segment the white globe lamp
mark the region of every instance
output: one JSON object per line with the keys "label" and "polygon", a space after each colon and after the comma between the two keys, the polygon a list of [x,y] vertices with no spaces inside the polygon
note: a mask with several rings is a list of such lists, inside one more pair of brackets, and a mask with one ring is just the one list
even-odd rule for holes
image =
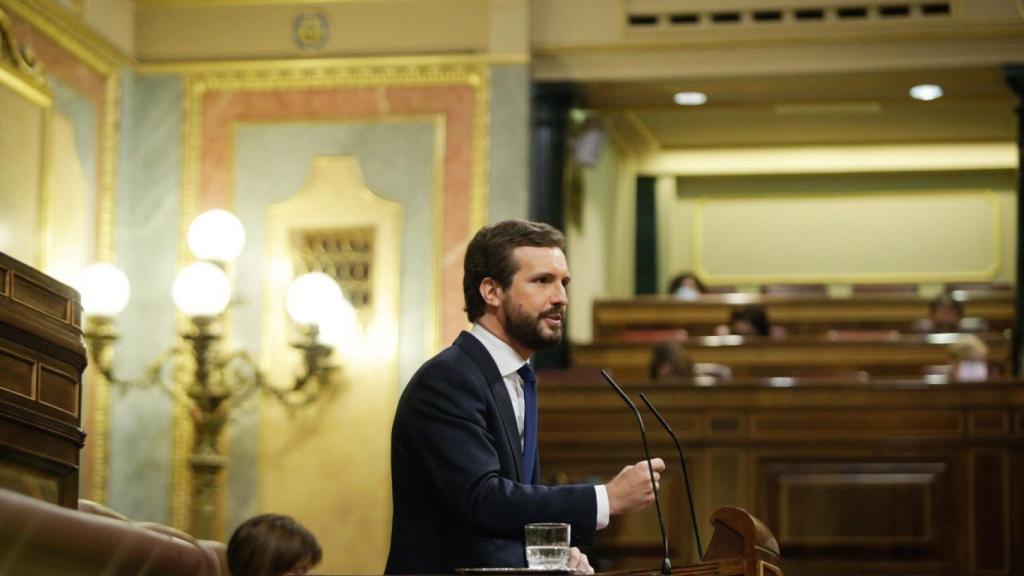
{"label": "white globe lamp", "polygon": [[289,286],[286,293],[286,307],[290,317],[297,323],[301,325],[319,325],[327,311],[334,309],[339,306],[344,299],[340,288],[335,280],[326,274],[319,272],[309,272],[294,279]]}
{"label": "white globe lamp", "polygon": [[172,285],[172,297],[178,310],[190,317],[211,317],[219,315],[227,306],[231,297],[231,288],[230,281],[225,272],[217,266],[208,262],[195,262],[181,270],[176,276]]}
{"label": "white globe lamp", "polygon": [[130,284],[125,274],[114,264],[107,262],[97,262],[83,269],[78,275],[74,283],[81,295],[83,308],[86,314],[91,316],[114,317],[121,313],[126,306],[130,296]]}
{"label": "white globe lamp", "polygon": [[187,238],[188,246],[195,257],[202,260],[208,260],[220,262],[230,262],[235,260],[241,252],[245,243],[245,232],[241,221],[231,212],[221,209],[214,209],[202,213],[194,219],[189,228]]}

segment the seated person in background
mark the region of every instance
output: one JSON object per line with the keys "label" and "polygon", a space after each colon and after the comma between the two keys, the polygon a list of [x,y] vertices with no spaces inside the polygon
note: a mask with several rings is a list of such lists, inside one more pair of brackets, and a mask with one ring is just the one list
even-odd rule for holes
{"label": "seated person in background", "polygon": [[988,355],[988,347],[981,339],[973,335],[965,335],[949,347],[950,357],[950,379],[954,381],[967,382],[987,381],[989,375],[987,359]]}
{"label": "seated person in background", "polygon": [[762,305],[751,304],[732,310],[729,326],[717,326],[716,335],[761,336],[769,336],[773,332],[765,309]]}
{"label": "seated person in background", "polygon": [[281,576],[291,574],[301,575],[320,562],[322,553],[315,536],[304,527],[289,516],[273,514],[263,514],[251,518],[240,525],[230,538],[227,554],[231,576]]}
{"label": "seated person in background", "polygon": [[700,295],[706,293],[706,286],[691,272],[682,272],[671,280],[668,289],[668,293],[681,300],[688,301],[695,301],[699,299]]}
{"label": "seated person in background", "polygon": [[685,354],[677,342],[663,342],[654,347],[650,371],[650,380],[689,378],[693,377],[693,363]]}
{"label": "seated person in background", "polygon": [[942,294],[929,303],[929,316],[915,324],[916,331],[925,332],[960,332],[960,325],[963,318],[963,305],[948,294]]}

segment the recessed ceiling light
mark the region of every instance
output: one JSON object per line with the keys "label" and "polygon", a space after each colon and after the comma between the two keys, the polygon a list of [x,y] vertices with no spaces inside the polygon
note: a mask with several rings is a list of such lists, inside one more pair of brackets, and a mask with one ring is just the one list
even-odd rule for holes
{"label": "recessed ceiling light", "polygon": [[695,106],[705,104],[708,99],[707,95],[700,92],[687,91],[676,93],[673,98],[675,103],[679,105],[690,106]]}
{"label": "recessed ceiling light", "polygon": [[933,84],[920,84],[912,87],[909,92],[912,98],[923,101],[928,101],[935,100],[942,97],[944,93],[940,86]]}

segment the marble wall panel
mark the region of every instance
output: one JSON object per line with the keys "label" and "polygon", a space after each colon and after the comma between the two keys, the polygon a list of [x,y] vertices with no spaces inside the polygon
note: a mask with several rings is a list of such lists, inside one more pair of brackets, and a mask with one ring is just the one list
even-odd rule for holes
{"label": "marble wall panel", "polygon": [[[180,78],[165,76],[140,76],[126,83],[122,154],[118,206],[118,243],[119,263],[132,282],[132,294],[127,308],[118,320],[118,327],[123,336],[117,347],[117,373],[128,379],[139,379],[148,364],[175,342],[175,312],[169,291],[178,260],[178,218],[180,185],[181,83]],[[161,390],[124,390],[114,387],[111,396],[108,500],[111,507],[134,519],[167,523],[169,519],[173,406],[169,396]]]}
{"label": "marble wall panel", "polygon": [[[378,196],[401,203],[405,217],[403,232],[400,296],[399,381],[404,384],[429,353],[424,335],[429,329],[424,303],[430,301],[435,277],[432,235],[435,170],[440,170],[438,144],[439,119],[433,116],[385,117],[375,121],[308,122],[242,122],[234,127],[233,211],[239,216],[247,230],[247,244],[234,269],[236,288],[241,304],[232,313],[234,341],[257,357],[264,356],[259,349],[261,329],[260,309],[264,297],[261,282],[267,264],[264,255],[267,206],[293,196],[305,183],[315,156],[354,156],[359,160],[367,186]],[[229,431],[230,458],[227,531],[258,511],[259,417],[253,403],[238,411]],[[339,453],[345,451],[346,434],[338,434]],[[397,390],[399,382],[390,385]],[[380,414],[382,420],[391,414]]]}
{"label": "marble wall panel", "polygon": [[491,134],[489,188],[489,210],[488,221],[492,223],[512,218],[524,218],[528,217],[529,187],[529,108],[530,86],[529,68],[525,65],[506,65],[492,67],[491,85],[492,89],[490,130]]}

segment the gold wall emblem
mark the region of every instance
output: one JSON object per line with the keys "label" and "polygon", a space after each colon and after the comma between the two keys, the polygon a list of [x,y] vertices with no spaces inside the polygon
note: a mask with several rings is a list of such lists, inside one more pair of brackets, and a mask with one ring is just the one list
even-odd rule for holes
{"label": "gold wall emblem", "polygon": [[297,16],[293,22],[293,39],[296,46],[301,49],[312,50],[322,48],[330,37],[330,28],[328,19],[324,14],[317,12],[303,12]]}

